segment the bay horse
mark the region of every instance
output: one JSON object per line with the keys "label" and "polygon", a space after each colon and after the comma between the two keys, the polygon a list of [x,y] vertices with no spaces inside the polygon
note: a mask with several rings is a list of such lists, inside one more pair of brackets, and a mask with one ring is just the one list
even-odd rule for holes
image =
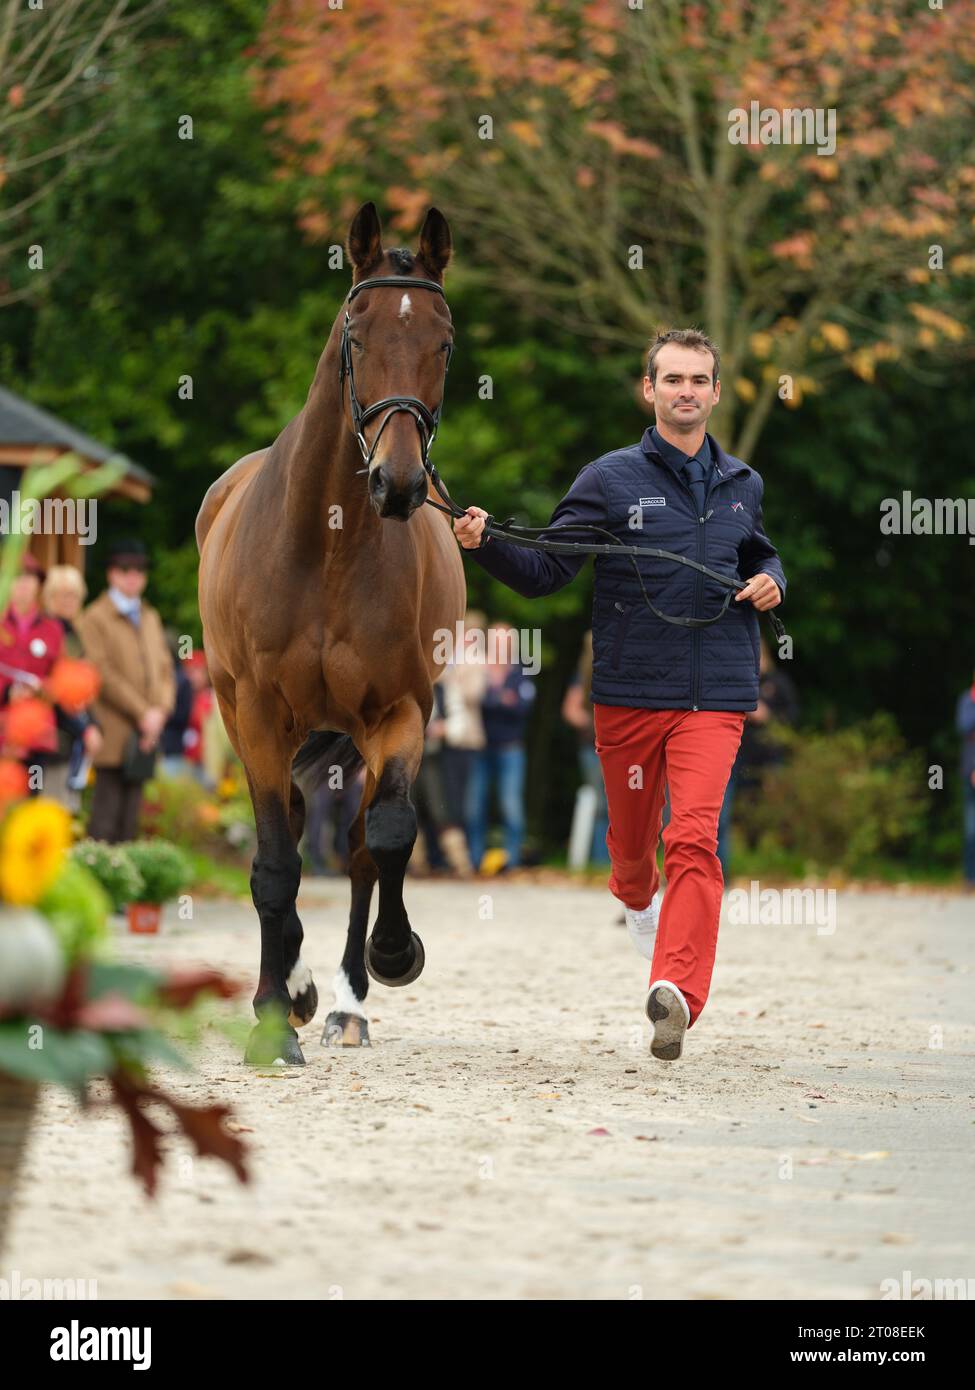
{"label": "bay horse", "polygon": [[[454,334],[442,284],[452,247],[449,225],[436,207],[427,211],[416,251],[383,248],[380,216],[369,201],[353,217],[346,242],[354,280],[324,347],[303,408],[269,447],[241,458],[210,486],[197,517],[200,610],[210,675],[224,725],[244,767],[256,818],[257,842],[250,883],[261,931],[260,974],[253,1002],[257,1020],[244,1057],[253,1064],[305,1063],[296,1028],[313,1019],[318,993],[301,955],[303,929],[296,910],[306,796],[327,780],[338,786],[365,765],[365,784],[349,837],[351,902],[347,939],[322,1042],[352,1046],[369,1044],[365,1004],[369,976],[389,986],[409,985],[422,971],[425,953],[404,909],[403,883],[418,828],[410,793],[421,759],[435,682],[444,670],[434,633],[456,631],[467,601],[463,565],[449,516],[423,505],[431,491],[429,451],[439,420]],[[372,935],[366,940],[372,893],[378,878],[380,899]]]}

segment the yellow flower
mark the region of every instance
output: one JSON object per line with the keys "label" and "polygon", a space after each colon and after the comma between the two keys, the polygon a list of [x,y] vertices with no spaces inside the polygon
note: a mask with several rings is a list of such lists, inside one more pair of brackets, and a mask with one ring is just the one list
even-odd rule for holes
{"label": "yellow flower", "polygon": [[64,808],[52,801],[41,798],[34,798],[21,803],[11,812],[4,825],[0,845],[0,898],[12,904],[27,905],[37,903],[60,872],[71,840],[70,816]]}

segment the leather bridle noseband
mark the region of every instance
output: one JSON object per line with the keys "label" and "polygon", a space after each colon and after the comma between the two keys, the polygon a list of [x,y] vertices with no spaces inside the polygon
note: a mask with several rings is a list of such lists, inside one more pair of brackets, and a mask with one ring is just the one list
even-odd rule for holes
{"label": "leather bridle noseband", "polygon": [[[358,472],[369,472],[381,436],[390,419],[397,413],[405,412],[414,418],[420,438],[422,460],[425,471],[430,472],[429,453],[437,433],[443,406],[443,399],[432,413],[423,401],[411,396],[393,396],[382,399],[363,409],[356,395],[352,362],[350,334],[350,315],[346,309],[341,338],[339,376],[340,387],[348,376],[350,405],[354,430],[366,467]],[[350,289],[346,302],[350,303],[361,291],[375,287],[400,286],[410,289],[421,288],[436,292],[446,299],[443,287],[435,281],[407,276],[390,275],[362,280]],[[387,411],[370,448],[364,436],[363,428],[383,410]],[[451,343],[448,347],[445,377],[454,348]]]}
{"label": "leather bridle noseband", "polygon": [[[607,555],[630,558],[645,602],[655,616],[671,625],[693,628],[706,627],[720,620],[729,606],[733,593],[746,587],[747,582],[719,573],[690,558],[658,548],[629,546],[613,533],[596,525],[576,523],[561,527],[528,528],[515,525],[513,516],[501,524],[488,514],[480,542],[482,548],[492,536],[523,547],[562,554]],[[420,438],[422,464],[439,496],[446,505],[441,506],[428,496],[425,502],[457,519],[468,514],[451,499],[429,455],[440,421],[444,397],[433,412],[415,396],[390,396],[363,409],[356,396],[351,356],[350,315],[346,309],[341,338],[339,376],[340,388],[348,376],[353,427],[366,467],[356,472],[368,474],[381,434],[394,414],[404,411],[414,418]],[[662,613],[649,598],[636,559],[662,559],[684,565],[725,586],[729,590],[718,613],[709,618],[675,617]],[[432,290],[446,299],[442,285],[432,280],[391,275],[362,280],[350,289],[346,302],[350,303],[360,291],[373,287],[394,286]],[[543,532],[587,531],[607,537],[609,543],[596,544],[574,541],[548,541],[539,538]],[[371,447],[364,438],[363,427],[383,410],[387,411]],[[777,639],[786,635],[783,623],[773,611],[764,610]],[[444,380],[453,352],[452,343],[448,349]]]}

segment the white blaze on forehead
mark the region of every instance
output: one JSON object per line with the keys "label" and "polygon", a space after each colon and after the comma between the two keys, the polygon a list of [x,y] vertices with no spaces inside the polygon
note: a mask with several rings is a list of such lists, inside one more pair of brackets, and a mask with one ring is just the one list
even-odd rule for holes
{"label": "white blaze on forehead", "polygon": [[408,293],[404,293],[402,297],[398,316],[401,320],[409,318],[412,312],[412,304]]}

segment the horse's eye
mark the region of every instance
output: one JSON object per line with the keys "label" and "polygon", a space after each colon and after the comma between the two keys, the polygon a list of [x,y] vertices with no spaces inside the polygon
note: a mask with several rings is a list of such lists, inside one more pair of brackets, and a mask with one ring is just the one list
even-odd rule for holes
{"label": "horse's eye", "polygon": [[441,345],[441,351],[449,351],[453,345],[450,342],[446,342]]}
{"label": "horse's eye", "polygon": [[361,342],[354,338],[350,338],[351,345],[362,352],[363,346]]}

